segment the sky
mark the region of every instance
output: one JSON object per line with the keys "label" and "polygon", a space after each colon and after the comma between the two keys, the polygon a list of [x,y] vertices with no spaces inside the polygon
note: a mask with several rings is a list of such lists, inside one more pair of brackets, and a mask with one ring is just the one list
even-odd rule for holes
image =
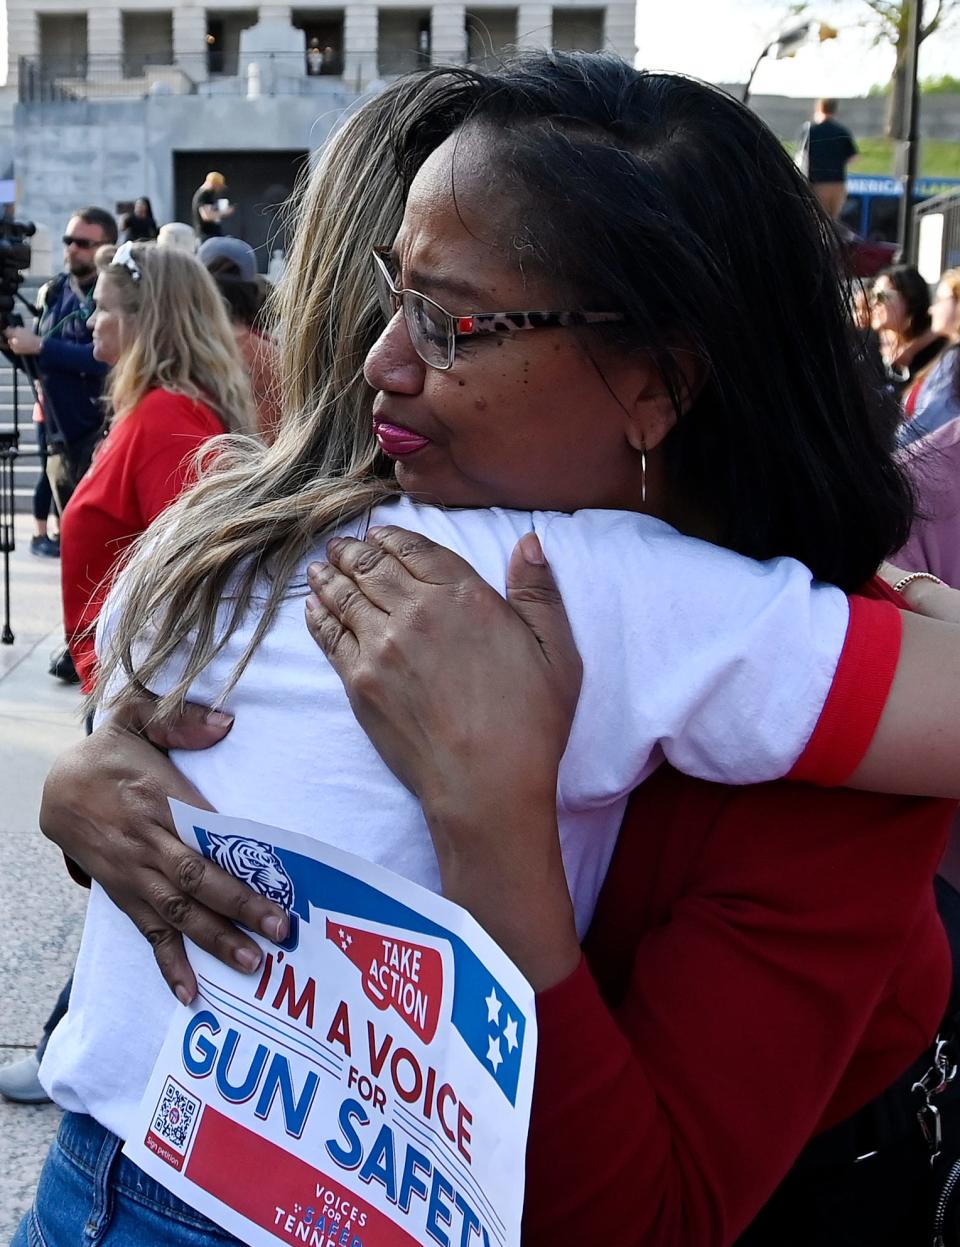
{"label": "sky", "polygon": [[[637,40],[639,64],[646,68],[682,71],[716,82],[744,82],[757,55],[775,34],[796,24],[786,3],[767,0],[638,0]],[[863,0],[821,0],[811,6],[809,15],[840,30],[838,38],[823,44],[815,42],[799,50],[795,58],[778,61],[769,56],[760,65],[753,84],[754,93],[796,96],[849,96],[866,94],[872,85],[888,81],[893,67],[893,53],[889,45],[871,49],[871,32],[859,28],[861,22],[872,15]],[[952,73],[960,76],[960,12],[949,28],[941,29],[921,45],[920,77]],[[926,10],[935,8],[934,0],[927,0]]]}

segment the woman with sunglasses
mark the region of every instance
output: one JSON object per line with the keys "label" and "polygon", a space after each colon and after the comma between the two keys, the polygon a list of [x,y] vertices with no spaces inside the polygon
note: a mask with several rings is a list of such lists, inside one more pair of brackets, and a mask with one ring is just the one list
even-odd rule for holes
{"label": "woman with sunglasses", "polygon": [[[392,255],[400,260],[400,275],[378,269],[391,320],[367,360],[368,379],[376,382],[381,396],[373,410],[378,441],[396,461],[405,486],[462,507],[495,501],[517,505],[521,489],[531,496],[554,491],[549,503],[560,511],[586,504],[621,506],[639,516],[672,512],[669,485],[676,483],[661,451],[655,466],[649,459],[669,434],[672,439],[701,402],[710,403],[712,422],[728,432],[745,453],[758,426],[769,422],[771,406],[749,389],[739,392],[735,421],[721,382],[734,383],[733,354],[740,354],[739,334],[723,347],[724,325],[697,322],[695,306],[686,307],[689,334],[670,342],[669,326],[656,302],[666,299],[678,256],[658,255],[669,240],[658,234],[633,261],[643,264],[649,309],[640,302],[640,286],[628,272],[620,278],[610,271],[628,263],[628,254],[614,247],[603,271],[609,302],[597,298],[596,255],[591,253],[592,279],[578,292],[575,274],[550,264],[549,229],[538,238],[533,222],[542,223],[543,212],[525,217],[531,222],[524,235],[511,234],[552,276],[544,276],[538,267],[527,292],[540,296],[527,302],[516,297],[519,278],[509,253],[501,255],[488,235],[477,236],[476,226],[495,218],[484,214],[487,205],[477,177],[479,168],[504,168],[488,156],[495,154],[470,144],[497,141],[498,123],[506,121],[495,110],[505,103],[516,110],[516,121],[530,121],[531,100],[542,100],[540,117],[576,117],[577,108],[584,112],[584,129],[598,124],[587,97],[588,90],[601,105],[605,124],[610,125],[615,100],[648,109],[669,134],[683,120],[685,151],[692,135],[704,143],[698,158],[708,164],[717,137],[710,119],[719,116],[735,149],[719,153],[722,164],[740,169],[741,146],[755,154],[759,185],[773,178],[796,204],[787,224],[796,228],[802,245],[798,271],[810,263],[831,274],[818,212],[773,137],[727,98],[672,77],[639,75],[606,57],[556,58],[498,76],[450,74],[448,95],[443,96],[444,80],[436,80],[420,93],[424,114],[417,117],[416,100],[405,101],[412,117],[408,137],[425,142],[404,225]],[[895,884],[905,913],[882,914],[888,936],[875,951],[867,930],[877,930],[862,902],[841,903],[836,887],[828,887],[808,859],[801,890],[809,903],[815,877],[826,907],[794,915],[804,939],[792,921],[776,933],[768,924],[785,902],[784,882],[799,880],[802,872],[790,873],[796,864],[789,850],[770,853],[762,879],[748,843],[727,841],[726,865],[737,873],[739,856],[753,863],[754,877],[726,875],[712,851],[703,859],[708,869],[690,874],[694,857],[667,871],[660,902],[665,903],[671,888],[676,888],[673,902],[650,930],[639,934],[647,963],[657,962],[659,972],[647,979],[653,993],[637,999],[669,1014],[675,1003],[663,973],[669,966],[672,947],[674,986],[681,985],[684,1009],[698,1007],[713,1032],[708,1045],[720,1064],[709,1084],[696,1068],[677,1082],[678,1096],[671,1096],[668,1071],[684,1045],[683,1031],[658,1036],[645,1027],[636,1056],[621,1039],[615,1054],[631,1094],[622,1098],[623,1126],[632,1121],[644,1138],[631,1136],[628,1158],[640,1168],[628,1179],[632,1221],[620,1222],[638,1242],[728,1242],[747,1223],[817,1122],[829,1110],[842,1117],[909,1062],[935,1024],[943,1002],[939,995],[946,971],[942,950],[923,904],[923,883],[928,881],[943,833],[939,810],[873,798],[869,807],[857,807],[855,794],[842,803],[852,823],[850,810],[859,808],[874,824],[880,811],[886,810],[888,836],[876,825],[870,827],[875,856],[884,869],[861,871],[872,904]],[[254,627],[250,674],[259,661],[255,645],[268,631],[275,650],[298,678],[284,688],[285,709],[296,720],[294,697],[307,717],[311,713],[310,698],[330,693],[326,677],[318,673],[314,688],[303,690],[306,659],[291,625],[295,621],[284,599],[292,576],[316,547],[314,533],[327,531],[350,507],[359,516],[391,492],[384,465],[358,421],[347,421],[348,409],[341,395],[338,422],[328,427],[331,409],[321,402],[322,390],[307,396],[312,401],[284,424],[274,448],[251,456],[249,446],[237,445],[229,460],[221,456],[215,470],[170,513],[152,536],[151,551],[131,565],[124,609],[113,628],[114,644],[149,683],[154,654],[133,659],[127,643],[139,634],[135,608],[153,603],[162,607],[158,619],[165,644],[185,620],[212,619],[221,590],[186,563],[200,548],[222,572],[229,565],[219,534],[226,524],[242,560],[247,553],[270,561],[270,585],[259,591],[255,564],[230,591],[251,603],[257,587],[258,605],[243,627]],[[424,781],[431,769],[423,754],[385,749],[392,766],[410,782],[423,801],[433,831],[445,890],[469,905],[507,947],[544,995],[544,1007],[550,1009],[546,995],[574,974],[582,992],[590,993],[589,976],[580,964],[569,892],[559,867],[555,799],[557,790],[557,766],[570,727],[570,715],[576,698],[576,664],[567,662],[552,673],[543,669],[556,655],[542,651],[533,638],[518,647],[501,614],[502,627],[476,638],[492,648],[499,660],[484,665],[485,673],[459,704],[469,707],[466,726],[485,740],[485,748],[465,766],[454,738],[436,755],[451,756],[457,763],[444,782],[463,785],[467,795],[481,772],[487,780],[498,773],[505,786],[487,787],[485,813],[494,813],[489,802],[505,798],[486,840],[478,840],[478,866],[472,880],[448,874],[458,863],[449,853],[460,820],[466,825],[473,816],[458,798],[443,811],[432,800],[432,792],[444,790]],[[691,431],[688,446],[682,438],[682,471],[677,492],[701,497],[706,511],[698,521],[697,507],[682,508],[684,526],[701,531],[706,521],[733,547],[773,555],[777,547],[803,553],[833,579],[851,586],[867,575],[901,526],[903,496],[885,446],[890,433],[874,428],[858,396],[854,371],[841,346],[844,313],[839,291],[828,283],[823,309],[827,323],[811,332],[815,342],[800,342],[798,349],[835,368],[849,382],[849,395],[835,400],[851,406],[841,424],[852,442],[849,447],[836,446],[832,402],[827,401],[821,371],[805,376],[803,393],[792,398],[785,421],[803,409],[808,419],[791,424],[796,437],[810,436],[808,449],[795,445],[787,458],[793,476],[806,468],[796,492],[788,497],[786,467],[775,482],[755,463],[751,483],[772,507],[773,517],[758,527],[757,499],[744,499],[752,513],[740,521],[724,504],[737,498],[731,471],[710,480],[704,469],[718,456],[718,446],[698,446],[703,426]],[[805,1075],[794,1079],[778,1099],[776,1139],[770,1097],[761,1093],[751,1103],[747,1148],[738,1150],[728,1144],[739,1123],[717,1112],[725,1105],[729,1114],[735,1090],[747,1076],[746,1066],[764,1061],[764,1045],[751,1039],[737,1058],[746,1032],[759,1018],[748,1014],[740,1019],[737,1043],[713,1026],[723,1010],[724,990],[732,991],[740,969],[754,985],[763,977],[766,993],[762,1034],[780,1037],[796,1052],[797,1020],[808,1009],[820,1023],[800,1028],[808,1063],[816,1069],[816,1094]],[[231,784],[230,802],[240,801],[246,813],[316,827],[309,801],[294,810],[291,786],[284,778],[285,750],[277,734],[287,730],[276,716],[267,726],[259,708],[246,728],[257,736],[261,771],[248,775],[237,765],[240,755],[222,746],[207,759],[183,755],[178,759],[216,802]],[[350,649],[342,620],[351,623],[364,570],[353,562],[357,544],[347,540],[334,547],[336,564],[350,573],[351,586],[343,597],[337,575],[326,573],[316,583],[315,618],[324,612],[335,621],[332,629],[322,619],[317,631],[347,675],[342,657]],[[841,821],[839,803],[834,802],[831,827],[816,823],[818,805],[785,789],[767,789],[762,797],[768,816],[778,826],[793,822],[792,809],[804,806],[802,825],[789,848],[800,849],[800,830],[809,844],[815,842],[821,863]],[[196,646],[186,646],[182,681],[152,680],[167,701],[179,701],[178,682],[190,687],[197,696],[221,691],[245,645],[243,629],[235,629],[219,671],[211,668],[209,689],[197,681],[211,664]],[[144,932],[151,932],[169,969],[173,967],[170,920],[189,922],[191,903],[178,904],[176,890],[159,892],[155,880],[154,901],[168,915],[165,923],[142,899],[133,903],[129,887],[114,888],[110,894],[122,896]],[[100,1094],[92,1065],[77,1083],[77,1054],[70,1046],[80,1033],[57,1035],[59,1057],[50,1070],[66,1101],[77,1111],[85,1096]],[[345,260],[365,248],[354,231],[344,254],[332,255],[316,230],[299,231],[301,252],[290,267],[301,283],[329,263],[342,273]],[[531,1241],[564,1241],[556,1234],[568,1222],[572,1188],[554,1186],[551,1211],[543,1201],[542,1182],[533,1182],[537,1202]],[[550,172],[551,161],[543,159],[542,142],[561,138],[560,148],[569,148],[570,134],[560,135],[551,125],[525,136],[533,141],[522,177],[507,177],[504,189],[518,197],[517,205],[529,208],[523,197],[528,178]],[[886,1060],[864,1062],[834,1106],[833,1097],[865,1027],[877,1018],[887,1029]],[[311,358],[315,361],[328,348],[324,336],[338,326],[329,281],[311,305]],[[360,298],[362,318],[339,349],[339,367],[345,370],[374,335],[372,300]],[[466,180],[457,179],[457,199],[468,220],[461,223],[482,251],[470,261],[449,192],[452,150],[455,146],[467,159]],[[487,106],[494,132],[468,135],[464,146],[442,144],[447,132],[468,117],[477,103]],[[88,1150],[96,1136],[101,1157],[118,1143],[103,1128],[103,1119],[121,1123],[108,1088],[95,1115],[102,1125],[85,1127]],[[463,511],[423,522],[444,525],[444,532],[453,546],[488,520]],[[215,922],[195,932],[208,947],[225,945],[249,960],[250,944]],[[592,172],[622,178],[623,151],[604,165],[608,142],[591,143],[570,157],[601,162]],[[745,282],[755,262],[752,244],[748,257],[728,254],[725,261],[732,271],[717,274],[716,291],[729,300],[732,275]],[[910,968],[911,991],[880,1007],[886,988],[895,979],[904,946],[915,952]],[[418,550],[392,545],[389,536],[376,540],[365,570],[375,565],[390,573],[391,561],[383,555],[384,547],[416,567]],[[217,1232],[179,1209],[178,1241],[209,1241]],[[643,704],[644,694],[610,690],[595,725],[598,731],[621,712],[618,699]],[[247,900],[246,920],[279,935],[284,916]],[[832,444],[839,479],[848,487],[838,498],[818,486],[829,447]],[[643,334],[667,334],[658,351],[648,346],[666,377],[651,376],[646,361],[630,342],[643,341]],[[830,928],[838,936],[842,925],[850,923],[850,934],[830,948],[830,967],[814,946],[821,939],[825,914],[837,925]],[[577,192],[589,207],[581,221],[593,227],[606,196],[593,192],[594,179],[583,179]],[[137,977],[140,1012],[158,1008],[148,959]],[[102,893],[91,898],[90,956],[108,918]],[[83,1031],[89,1060],[92,1030],[97,1028],[93,996],[89,996],[86,1011],[71,1021]],[[725,908],[723,897],[728,886],[759,902],[746,913]],[[662,211],[639,213],[628,226],[632,245],[644,241],[640,219],[655,229]],[[509,832],[517,855],[512,859],[501,842],[496,853],[483,854],[500,827]],[[621,877],[621,887],[636,887],[656,869],[651,861]],[[798,377],[767,369],[767,380],[751,382],[796,388]],[[709,203],[695,225],[708,235],[718,226]],[[124,1076],[140,1077],[134,1066],[150,1060],[143,1047],[124,1065]],[[503,685],[523,686],[531,695],[516,703],[503,697]],[[633,589],[636,610],[647,609],[644,592],[652,592],[652,579]],[[704,251],[693,247],[694,222],[684,244],[702,272]],[[537,543],[523,542],[529,566],[542,569]],[[417,510],[411,502],[374,513],[410,517]],[[657,651],[644,666],[652,682],[665,662]],[[129,1174],[118,1207],[130,1228]],[[691,356],[704,366],[704,377],[691,377],[684,369]],[[571,595],[582,618],[585,600],[570,574]],[[909,1034],[895,1028],[908,994]],[[846,866],[855,861],[853,826],[844,848]],[[248,795],[249,781],[286,789]],[[766,343],[785,350],[796,335],[791,331]],[[94,835],[78,856],[92,862],[97,855]],[[572,1155],[579,1147],[555,1128],[554,1152],[562,1139]],[[503,902],[521,888],[526,894],[520,910]],[[250,750],[250,736],[226,738],[229,746]],[[462,653],[461,670],[478,674],[472,654]],[[560,1032],[552,1025],[545,1046],[562,1048]],[[343,200],[359,189],[369,199],[371,186],[340,187]],[[490,576],[503,582],[502,554],[498,569],[491,570],[488,555],[482,558]],[[604,1011],[595,993],[586,1003],[597,1019]],[[441,591],[457,577],[433,581],[420,587]],[[396,789],[391,800],[392,823],[404,800]],[[602,664],[588,625],[580,634]],[[311,751],[313,766],[300,765],[299,775],[309,777],[321,748]],[[836,524],[837,508],[861,523]],[[702,1127],[690,1132],[700,1107],[708,1113]],[[611,340],[580,336],[613,332],[629,336]],[[362,390],[352,389],[356,416],[362,411]],[[906,626],[904,654],[913,647],[913,625]],[[529,799],[514,809],[509,798],[522,790]],[[591,557],[581,557],[578,567],[585,576],[591,573]],[[589,1079],[573,1077],[574,1090],[588,1091]],[[168,868],[184,860],[171,850],[165,852]],[[479,603],[477,586],[463,602],[468,608]],[[599,236],[618,238],[608,218]],[[442,97],[440,112],[432,114],[432,90]],[[484,290],[464,293],[467,282],[485,282]],[[457,684],[444,662],[441,684]],[[882,643],[884,668],[896,647]],[[715,818],[698,812],[702,832]],[[556,222],[557,233],[569,236],[569,222]],[[740,583],[731,563],[727,587]],[[889,666],[878,684],[884,692],[889,685]],[[441,441],[442,421],[449,420],[447,442]],[[552,1153],[538,1132],[535,1147]],[[542,454],[548,460],[548,471],[532,460]],[[650,936],[663,952],[651,958]],[[542,1227],[553,1217],[554,1232],[548,1237]],[[515,562],[511,574],[515,584],[523,568]],[[643,436],[628,435],[635,418]],[[237,688],[253,688],[241,682],[250,676],[238,672]],[[780,247],[782,239],[771,229],[771,246]],[[773,441],[771,471],[781,450]],[[338,733],[329,732],[321,749],[326,750]],[[487,412],[485,439],[479,425],[480,416]],[[138,956],[122,936],[125,955]],[[676,236],[676,218],[670,215],[670,237]],[[183,871],[180,891],[195,871]],[[594,458],[600,454],[606,469],[599,473]],[[621,589],[615,576],[607,585],[616,593]],[[720,336],[712,342],[699,336],[709,331]],[[794,945],[792,956],[784,957],[784,943]],[[647,117],[647,134],[657,131],[653,120]],[[455,559],[456,576],[463,577],[463,564]],[[494,308],[534,308],[527,311],[494,311]],[[416,735],[417,713],[407,719]],[[909,840],[910,861],[900,861]],[[398,611],[397,627],[403,632],[403,611]],[[130,1018],[111,1019],[127,1029]],[[504,148],[515,156],[524,144]],[[738,431],[735,423],[747,417],[747,427]],[[189,980],[177,983],[189,997]],[[629,546],[629,524],[620,533]],[[593,425],[590,436],[582,434],[588,420]],[[306,352],[307,336],[301,335],[300,350]],[[770,314],[770,309],[757,308],[758,317]],[[514,837],[511,818],[521,823]],[[607,1035],[615,1024],[607,1015]],[[510,639],[497,650],[503,633]],[[815,1043],[817,1060],[808,1061]],[[598,550],[596,556],[609,557],[610,551]],[[122,1096],[137,1094],[126,1086]],[[689,1192],[694,1206],[683,1203]],[[855,982],[846,982],[855,967]],[[426,137],[432,135],[432,146],[426,147]]]}
{"label": "woman with sunglasses", "polygon": [[907,265],[898,265],[882,271],[875,279],[871,294],[873,327],[879,334],[883,359],[891,382],[897,395],[906,395],[931,366],[950,340],[947,335],[934,329],[931,323],[929,290],[926,282],[917,269]]}
{"label": "woman with sunglasses", "polygon": [[111,369],[106,395],[110,410],[110,433],[64,514],[61,539],[62,594],[68,643],[84,692],[93,690],[96,672],[94,629],[118,558],[191,481],[196,452],[210,439],[226,431],[244,432],[253,428],[252,395],[216,285],[200,263],[182,253],[145,244],[125,243],[104,258],[93,295],[92,333],[94,358]]}

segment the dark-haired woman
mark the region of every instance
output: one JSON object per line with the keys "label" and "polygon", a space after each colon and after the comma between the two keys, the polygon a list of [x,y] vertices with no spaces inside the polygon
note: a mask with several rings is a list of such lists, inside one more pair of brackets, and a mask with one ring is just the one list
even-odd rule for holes
{"label": "dark-haired woman", "polygon": [[[908,394],[918,380],[931,366],[950,340],[947,336],[934,330],[931,323],[929,289],[925,280],[915,267],[900,264],[885,270],[876,277],[871,294],[873,328],[879,333],[883,358],[892,387],[898,395]],[[914,413],[907,410],[908,418]]]}
{"label": "dark-haired woman", "polygon": [[960,331],[958,327],[958,298],[960,294],[960,269],[955,268],[942,274],[931,308],[931,328],[937,334],[946,337],[947,345],[932,364],[910,387],[903,399],[906,418],[900,428],[897,439],[903,447],[926,437],[946,424],[960,418]]}
{"label": "dark-haired woman", "polygon": [[146,197],[140,197],[135,202],[133,210],[122,219],[122,236],[121,241],[126,242],[156,241],[158,234],[158,227],[153,214],[150,200]]}
{"label": "dark-haired woman", "polygon": [[[541,1076],[531,1140],[527,1243],[728,1244],[746,1226],[817,1125],[841,1120],[919,1058],[941,1015],[949,966],[927,893],[946,828],[942,809],[929,803],[767,786],[740,793],[657,774],[639,794],[641,831],[629,830],[602,907],[597,980],[581,959],[557,836],[557,773],[576,696],[576,665],[536,617],[551,595],[536,547],[525,543],[528,633],[460,561],[395,533],[364,550],[349,540],[334,550],[335,571],[315,576],[311,621],[338,672],[353,680],[352,646],[374,633],[373,665],[352,692],[383,755],[422,800],[445,892],[471,909],[541,991]],[[368,348],[378,439],[404,489],[457,506],[521,505],[522,490],[557,509],[623,507],[652,533],[666,522],[752,555],[803,557],[820,576],[853,589],[906,528],[909,499],[888,451],[894,420],[868,406],[844,342],[845,308],[827,250],[830,229],[775,138],[729,97],[670,75],[642,75],[609,57],[539,57],[499,76],[454,72],[408,100],[400,155],[410,182],[426,170],[390,258],[401,271],[386,275],[397,313],[378,325],[368,286],[361,320],[340,326],[335,284],[321,316],[286,327],[293,338],[352,329]],[[228,521],[236,555],[259,554],[294,567],[315,548],[318,503],[332,500],[325,450],[338,453],[339,511],[383,499],[385,466],[370,442],[371,409],[341,389],[329,410],[313,394],[303,419],[262,458],[237,459]],[[142,896],[143,859],[112,875],[113,820],[104,816],[61,837],[149,931],[168,972],[183,972],[166,909],[231,955],[250,946],[182,893],[182,855],[160,837]],[[876,708],[889,690],[896,642],[837,672],[842,699]],[[186,502],[196,538],[225,549],[209,504],[220,491],[215,476]],[[391,634],[409,659],[381,666],[376,642],[386,620],[368,576],[375,572],[392,610]],[[205,873],[197,897],[235,918],[237,897]],[[272,776],[280,752],[257,718],[259,765]],[[297,236],[326,251],[330,243],[308,211]],[[85,1138],[116,1154],[119,1140],[88,1119]],[[746,204],[769,226],[747,238],[740,227]],[[817,310],[797,330],[792,311],[814,290]],[[263,776],[230,770],[231,798]],[[379,725],[366,698],[377,681],[386,681]],[[789,253],[785,284],[771,292],[766,276]],[[843,774],[863,741],[848,741],[837,764]],[[179,756],[206,790],[202,758]],[[366,459],[342,468],[361,431]],[[355,360],[356,340],[338,339],[341,361]],[[279,918],[248,902],[247,923]],[[352,616],[369,590],[368,629]],[[244,744],[231,734],[214,766]],[[146,973],[138,977],[137,1009],[145,1008]],[[903,623],[905,657],[918,631]],[[682,691],[690,677],[681,662],[673,672]],[[428,653],[435,690],[421,682]],[[416,607],[396,602],[391,580]],[[81,1089],[106,1100],[94,1079]]]}

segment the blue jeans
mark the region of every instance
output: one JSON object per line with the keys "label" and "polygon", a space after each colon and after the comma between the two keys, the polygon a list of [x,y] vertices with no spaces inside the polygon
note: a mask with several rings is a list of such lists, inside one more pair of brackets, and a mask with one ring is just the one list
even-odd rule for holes
{"label": "blue jeans", "polygon": [[120,1153],[123,1142],[85,1115],[66,1113],[41,1173],[33,1208],[24,1217],[9,1247],[242,1247],[240,1242],[172,1194]]}

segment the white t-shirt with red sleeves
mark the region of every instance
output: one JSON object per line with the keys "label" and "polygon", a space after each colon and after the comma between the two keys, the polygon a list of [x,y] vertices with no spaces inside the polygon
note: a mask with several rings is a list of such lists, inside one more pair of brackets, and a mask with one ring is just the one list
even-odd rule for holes
{"label": "white t-shirt with red sleeves", "polygon": [[[567,514],[490,510],[445,511],[398,498],[341,530],[356,535],[368,525],[395,524],[419,532],[461,554],[497,590],[504,593],[507,561],[520,535],[536,531],[560,588],[583,664],[582,689],[558,781],[558,814],[564,862],[580,934],[587,929],[616,841],[628,794],[665,759],[688,774],[726,783],[755,783],[794,774],[818,782],[840,782],[856,765],[876,726],[899,646],[899,614],[886,602],[855,606],[836,588],[815,584],[805,566],[786,558],[759,563],[687,537],[648,516],[606,510]],[[310,637],[303,621],[307,562],[325,557],[325,539],[320,539],[290,585],[273,625],[223,705],[236,719],[228,736],[211,750],[171,754],[179,768],[216,809],[288,828],[358,854],[437,891],[441,885],[433,845],[418,802],[390,773],[354,717],[339,679]],[[94,883],[68,1013],[50,1041],[40,1077],[55,1100],[65,1108],[85,1112],[122,1137],[138,1102],[175,1003],[157,971],[149,944]],[[191,689],[190,700],[214,704],[250,637],[262,599]],[[123,589],[122,580],[101,617],[101,653]],[[829,695],[840,663],[863,678],[842,680],[843,694]],[[881,695],[858,696],[860,685]]]}

